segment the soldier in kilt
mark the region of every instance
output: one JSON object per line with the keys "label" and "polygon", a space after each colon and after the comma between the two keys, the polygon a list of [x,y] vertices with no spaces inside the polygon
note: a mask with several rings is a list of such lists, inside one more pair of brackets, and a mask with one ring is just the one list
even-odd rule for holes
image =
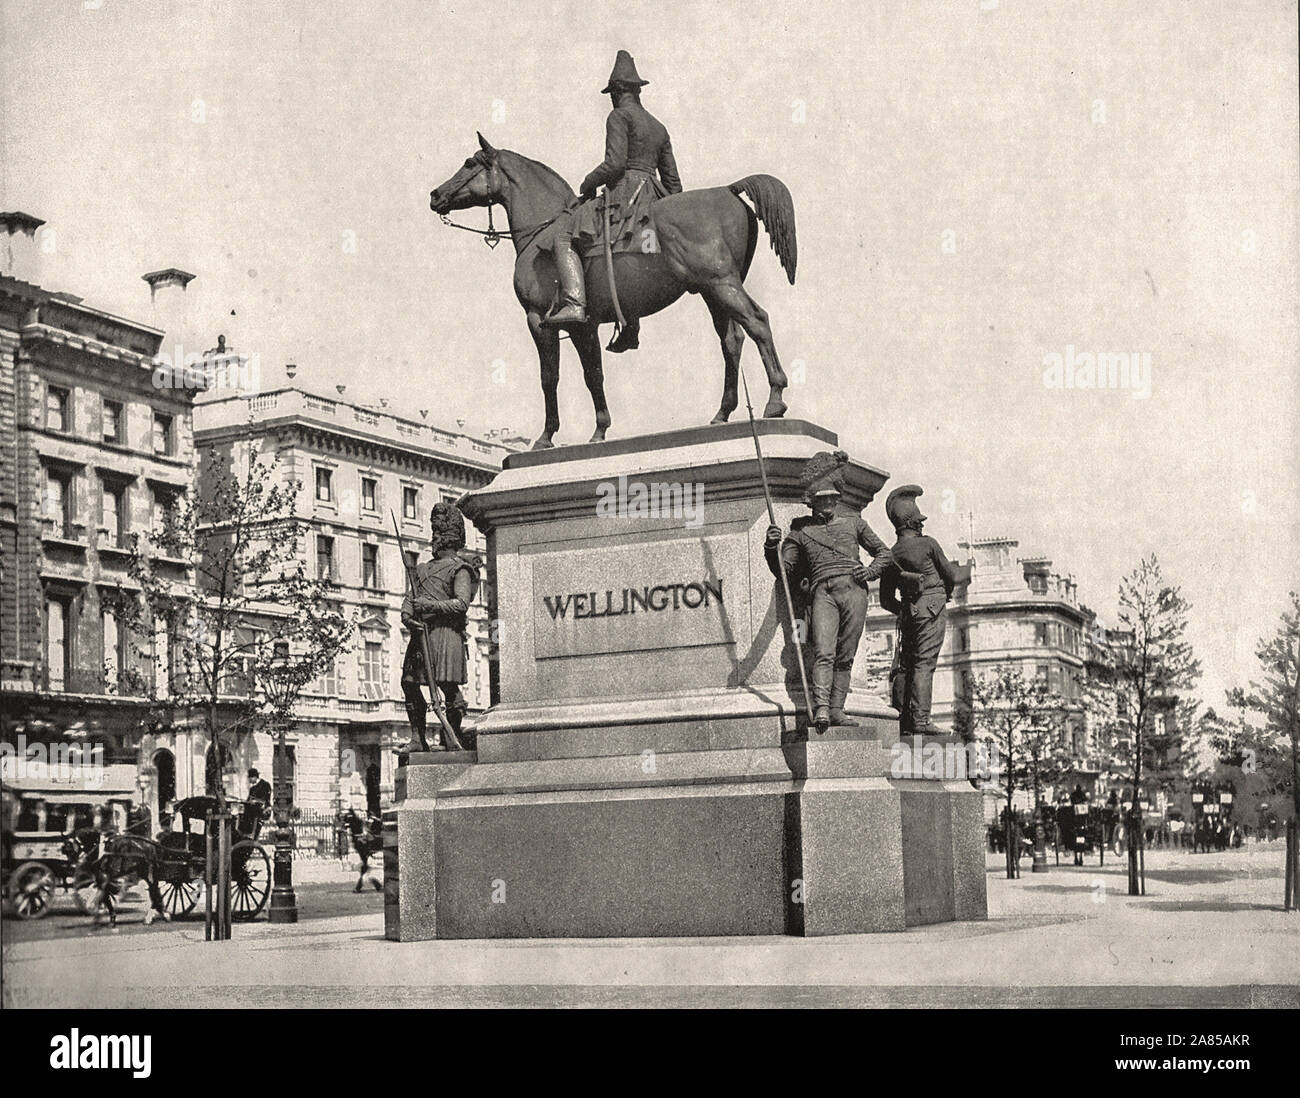
{"label": "soldier in kilt", "polygon": [[402,686],[409,721],[423,749],[428,750],[426,735],[428,707],[420,687],[430,684],[424,665],[422,634],[426,632],[434,682],[445,698],[447,718],[455,736],[442,744],[444,749],[455,750],[467,705],[459,686],[467,681],[467,614],[478,588],[479,558],[465,550],[464,518],[454,504],[437,503],[431,511],[431,536],[432,560],[416,565],[402,608],[402,621],[411,634],[402,668]]}

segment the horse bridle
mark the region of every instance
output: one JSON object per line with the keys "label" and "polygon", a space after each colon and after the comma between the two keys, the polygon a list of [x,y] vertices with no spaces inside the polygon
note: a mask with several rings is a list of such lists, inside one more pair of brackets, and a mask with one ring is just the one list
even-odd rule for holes
{"label": "horse bridle", "polygon": [[491,249],[496,247],[503,235],[508,235],[513,239],[530,237],[553,223],[560,215],[555,215],[527,229],[499,231],[495,229],[493,221],[493,206],[498,200],[495,196],[501,193],[500,178],[502,174],[497,164],[495,157],[480,159],[480,154],[475,154],[472,158],[480,168],[467,178],[455,194],[460,194],[471,182],[485,171],[488,173],[488,230],[482,230],[453,222],[448,214],[439,214],[441,222],[450,227],[482,236],[486,245]]}

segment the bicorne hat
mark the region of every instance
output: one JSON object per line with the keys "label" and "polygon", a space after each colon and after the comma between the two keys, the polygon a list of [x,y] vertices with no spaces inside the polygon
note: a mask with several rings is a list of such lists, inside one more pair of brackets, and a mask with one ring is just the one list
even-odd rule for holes
{"label": "bicorne hat", "polygon": [[632,57],[626,50],[618,50],[616,60],[607,85],[602,89],[601,94],[607,94],[611,92],[616,84],[626,86],[643,86],[649,83],[639,77]]}
{"label": "bicorne hat", "polygon": [[897,532],[915,521],[924,521],[927,517],[922,514],[915,499],[924,493],[920,485],[910,484],[897,487],[888,495],[885,506],[886,514]]}

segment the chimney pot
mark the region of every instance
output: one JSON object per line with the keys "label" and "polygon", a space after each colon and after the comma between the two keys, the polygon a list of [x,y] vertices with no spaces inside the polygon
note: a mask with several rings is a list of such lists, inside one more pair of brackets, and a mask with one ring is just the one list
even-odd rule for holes
{"label": "chimney pot", "polygon": [[0,273],[13,278],[36,285],[41,285],[43,272],[43,260],[42,241],[38,239],[38,230],[46,224],[43,220],[21,211],[0,212],[0,226],[3,230],[3,238],[0,244]]}

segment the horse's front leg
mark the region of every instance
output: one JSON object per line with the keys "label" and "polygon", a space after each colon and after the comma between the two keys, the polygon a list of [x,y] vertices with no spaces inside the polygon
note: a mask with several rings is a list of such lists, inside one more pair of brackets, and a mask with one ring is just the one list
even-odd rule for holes
{"label": "horse's front leg", "polygon": [[598,327],[593,323],[571,329],[571,338],[582,364],[585,381],[593,401],[595,416],[595,430],[589,442],[604,441],[611,422],[603,385],[603,374],[602,353],[598,335]]}
{"label": "horse's front leg", "polygon": [[559,365],[559,335],[558,330],[542,326],[542,313],[530,311],[528,315],[529,329],[538,351],[542,386],[545,404],[545,423],[543,432],[534,442],[532,449],[544,449],[554,447],[553,437],[559,428],[558,397]]}

